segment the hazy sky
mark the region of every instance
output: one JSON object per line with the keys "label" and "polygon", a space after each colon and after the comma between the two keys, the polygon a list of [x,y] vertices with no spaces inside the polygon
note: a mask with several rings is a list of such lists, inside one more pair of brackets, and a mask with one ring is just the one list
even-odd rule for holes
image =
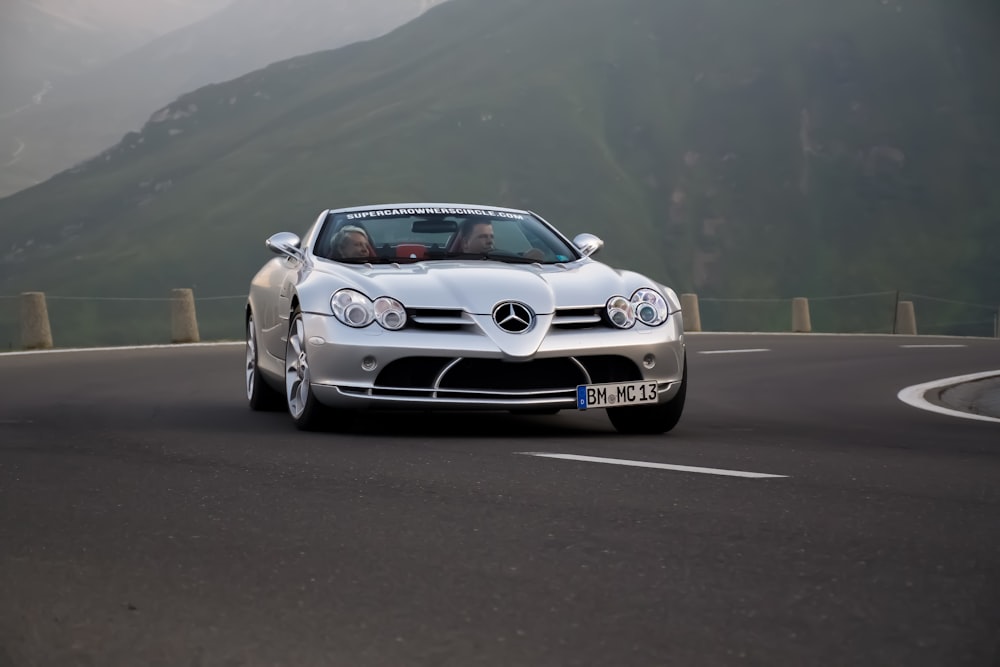
{"label": "hazy sky", "polygon": [[158,35],[201,19],[229,4],[232,0],[12,0],[80,28],[119,29],[148,31]]}
{"label": "hazy sky", "polygon": [[[183,94],[210,83],[226,81],[287,58],[373,38],[412,19],[441,0],[0,0],[0,197],[33,184],[113,145],[127,132],[138,130],[157,110]],[[57,135],[49,127],[72,128]]]}

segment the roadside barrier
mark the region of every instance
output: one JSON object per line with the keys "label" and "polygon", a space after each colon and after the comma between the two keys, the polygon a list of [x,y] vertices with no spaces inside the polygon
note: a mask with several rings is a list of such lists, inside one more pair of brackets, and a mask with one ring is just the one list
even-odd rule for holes
{"label": "roadside barrier", "polygon": [[176,344],[200,342],[200,339],[193,290],[188,288],[172,289],[171,303],[172,307],[172,333],[171,342]]}
{"label": "roadside barrier", "polygon": [[[0,296],[0,350],[41,350],[55,348],[197,343],[203,340],[242,340],[243,330],[242,315],[247,295],[239,295],[195,298],[192,288],[172,289],[166,297],[92,297],[49,295],[39,292],[28,292],[13,296]],[[208,306],[200,319],[197,314],[196,301]]]}
{"label": "roadside barrier", "polygon": [[[243,315],[247,295],[196,297],[193,288],[178,288],[161,298],[125,297],[48,296],[40,291],[0,297],[0,350],[42,350],[56,347],[88,347],[194,343],[203,340],[243,340]],[[688,292],[680,295],[685,331],[822,333],[876,333],[918,336],[917,320],[920,316],[919,335],[950,335],[1000,338],[1000,307],[894,291],[831,296],[779,298],[711,298]]]}
{"label": "roadside barrier", "polygon": [[812,329],[808,298],[802,297],[795,297],[792,302],[792,331],[796,333],[810,333]]}
{"label": "roadside barrier", "polygon": [[28,292],[22,294],[21,307],[21,331],[22,349],[29,350],[50,349],[54,346],[49,319],[46,300],[44,293],[38,292]]}
{"label": "roadside barrier", "polygon": [[917,329],[914,305],[912,301],[899,301],[897,311],[897,323],[894,333],[902,335],[917,335]]}
{"label": "roadside barrier", "polygon": [[832,296],[777,298],[722,298],[704,297],[691,293],[681,294],[685,331],[840,333],[918,335],[917,311],[921,311],[920,335],[950,335],[1000,338],[1000,307],[895,291],[885,291]]}
{"label": "roadside barrier", "polygon": [[681,305],[685,331],[696,332],[702,332],[700,312],[698,301],[698,296],[695,294],[687,293],[681,295]]}

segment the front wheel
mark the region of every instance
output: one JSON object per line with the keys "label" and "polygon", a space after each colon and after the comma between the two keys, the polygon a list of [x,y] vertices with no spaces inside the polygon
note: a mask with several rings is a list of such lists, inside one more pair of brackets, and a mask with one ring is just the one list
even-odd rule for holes
{"label": "front wheel", "polygon": [[686,398],[687,380],[687,362],[685,357],[684,369],[679,390],[669,402],[660,404],[612,408],[607,409],[608,416],[612,424],[619,433],[628,434],[660,434],[668,432],[674,428],[679,421],[683,411]]}
{"label": "front wheel", "polygon": [[292,314],[286,345],[285,358],[285,394],[289,413],[299,430],[316,430],[321,427],[326,415],[326,408],[318,402],[311,389],[311,380],[308,357],[305,343],[306,339],[304,321],[300,310],[296,308]]}
{"label": "front wheel", "polygon": [[251,314],[247,317],[246,330],[246,365],[245,369],[246,391],[249,407],[255,411],[270,411],[279,410],[283,407],[282,394],[267,384],[259,368],[259,342],[253,315]]}

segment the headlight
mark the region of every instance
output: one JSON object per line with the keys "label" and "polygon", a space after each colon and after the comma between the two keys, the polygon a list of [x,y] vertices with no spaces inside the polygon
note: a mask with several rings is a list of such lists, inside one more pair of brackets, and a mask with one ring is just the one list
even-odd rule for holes
{"label": "headlight", "polygon": [[644,288],[638,290],[632,295],[631,304],[636,319],[650,326],[658,326],[665,322],[669,314],[669,309],[664,297],[653,289]]}
{"label": "headlight", "polygon": [[389,297],[379,297],[373,302],[365,295],[357,291],[349,289],[344,289],[335,293],[331,300],[332,310],[337,319],[349,326],[357,328],[362,328],[369,325],[374,321],[384,328],[390,330],[397,330],[406,325],[406,316],[405,309],[399,301]]}
{"label": "headlight", "polygon": [[635,317],[633,309],[633,304],[628,300],[621,296],[611,297],[607,303],[606,307],[608,318],[614,326],[624,329],[632,327],[635,322]]}
{"label": "headlight", "polygon": [[344,289],[335,293],[330,301],[334,315],[343,323],[354,328],[362,328],[369,325],[375,318],[373,304],[366,296],[354,290]]}
{"label": "headlight", "polygon": [[406,314],[405,309],[401,303],[396,300],[389,297],[379,297],[374,302],[374,312],[376,321],[384,328],[390,330],[397,330],[403,327],[406,323]]}

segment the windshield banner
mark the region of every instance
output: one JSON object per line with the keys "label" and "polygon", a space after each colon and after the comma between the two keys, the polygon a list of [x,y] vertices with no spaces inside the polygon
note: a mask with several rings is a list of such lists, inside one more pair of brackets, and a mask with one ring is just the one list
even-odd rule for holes
{"label": "windshield banner", "polygon": [[459,208],[408,208],[400,209],[384,209],[346,213],[347,220],[357,220],[384,217],[399,217],[419,215],[477,215],[518,220],[526,220],[524,215],[502,211],[495,211],[487,209]]}

